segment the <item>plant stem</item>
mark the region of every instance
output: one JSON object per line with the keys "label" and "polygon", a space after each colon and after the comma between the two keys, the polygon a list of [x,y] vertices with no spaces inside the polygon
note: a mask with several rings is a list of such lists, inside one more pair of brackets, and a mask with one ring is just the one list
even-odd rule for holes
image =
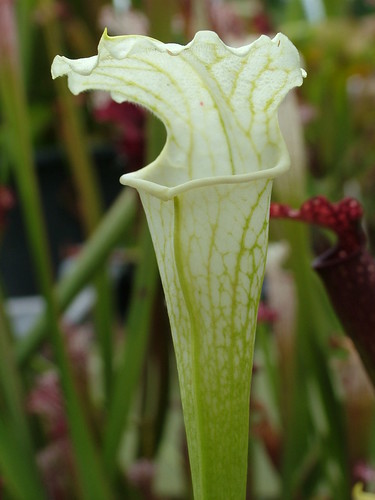
{"label": "plant stem", "polygon": [[[20,434],[17,422],[13,421],[11,416],[2,411],[0,415],[0,467],[2,479],[4,482],[4,498],[9,498],[17,500],[44,500],[46,496],[36,470],[34,461],[30,455]],[[8,492],[12,496],[7,496]]]}
{"label": "plant stem", "polygon": [[[97,269],[123,237],[131,223],[135,213],[135,194],[131,189],[123,191],[104,218],[95,232],[84,247],[74,267],[56,286],[54,291],[59,312],[63,312],[69,305],[78,292],[91,280]],[[18,343],[16,347],[17,362],[21,365],[25,365],[29,360],[45,337],[48,325],[45,312],[39,318],[31,329]]]}
{"label": "plant stem", "polygon": [[208,19],[208,12],[207,14],[208,6],[208,2],[205,0],[191,0],[193,7],[193,21],[194,31],[196,31],[208,29],[209,24]]}
{"label": "plant stem", "polygon": [[20,432],[26,442],[31,443],[25,411],[21,380],[19,378],[13,352],[12,345],[13,334],[11,328],[4,305],[4,299],[2,291],[0,289],[0,385],[1,393],[5,401],[5,405],[8,409]]}
{"label": "plant stem", "polygon": [[4,307],[4,303],[2,291],[0,291],[0,401],[4,400],[5,409],[1,412],[10,416],[6,425],[4,421],[4,435],[12,434],[11,429],[16,430],[17,442],[21,447],[16,445],[13,441],[7,441],[13,449],[14,463],[8,460],[9,452],[6,445],[0,447],[0,462],[6,470],[5,475],[5,480],[10,483],[11,488],[13,483],[19,483],[19,470],[17,464],[23,463],[28,472],[26,478],[22,478],[21,483],[25,480],[30,482],[27,490],[32,498],[40,499],[44,498],[43,488],[36,465],[31,436],[24,405],[24,399],[21,382],[15,361],[13,347],[10,341],[13,337],[10,324]]}
{"label": "plant stem", "polygon": [[53,346],[63,388],[68,419],[76,459],[77,475],[83,498],[94,500],[111,499],[112,495],[103,475],[97,453],[94,447],[74,384],[74,379],[62,336],[59,329],[58,312],[52,286],[52,268],[50,260],[46,231],[43,219],[42,210],[34,169],[25,90],[18,60],[18,49],[15,42],[17,36],[13,6],[10,2],[2,0],[0,4],[0,30],[2,34],[0,41],[0,96],[3,108],[4,117],[9,127],[9,134],[12,138],[13,169],[21,202],[31,252],[40,291],[45,298],[50,340]]}
{"label": "plant stem", "polygon": [[[293,497],[301,484],[301,466],[314,431],[324,451],[319,458],[326,468],[327,480],[331,480],[334,491],[339,492],[339,498],[348,498],[349,487],[347,483],[349,475],[346,461],[345,436],[341,407],[334,390],[330,373],[323,355],[322,342],[326,333],[333,331],[332,324],[328,316],[320,313],[324,310],[323,301],[324,295],[321,287],[311,268],[311,256],[308,246],[308,232],[303,225],[285,222],[285,230],[292,248],[291,265],[295,279],[299,301],[298,314],[298,333],[296,339],[296,350],[294,378],[294,385],[292,389],[292,398],[284,449],[283,470],[283,498]],[[330,431],[327,435],[316,427],[312,419],[312,403],[320,410],[329,424]],[[329,465],[334,459],[337,467],[335,474],[330,474]],[[312,402],[310,393],[314,388],[320,399]]]}
{"label": "plant stem", "polygon": [[117,373],[112,402],[109,410],[107,426],[104,439],[104,458],[107,471],[113,477],[120,441],[137,386],[144,361],[150,333],[150,321],[157,280],[157,267],[152,243],[146,221],[143,219],[140,236],[140,242],[141,258],[137,268],[127,324],[126,340],[122,362]]}
{"label": "plant stem", "polygon": [[[69,91],[64,80],[58,78],[55,82],[58,99],[58,110],[60,114],[62,138],[69,158],[69,162],[78,192],[82,214],[82,220],[86,235],[91,235],[99,223],[102,214],[101,195],[92,160],[88,152],[87,143],[81,117],[78,112],[75,98]],[[97,299],[94,311],[95,322],[104,370],[104,385],[107,401],[110,396],[112,376],[112,331],[113,303],[106,263],[103,261],[96,271],[94,281],[96,287]],[[62,52],[60,27],[55,16],[51,15],[43,26],[47,50],[51,62],[55,55]],[[40,6],[48,12],[53,12],[56,5],[55,0],[39,0]]]}

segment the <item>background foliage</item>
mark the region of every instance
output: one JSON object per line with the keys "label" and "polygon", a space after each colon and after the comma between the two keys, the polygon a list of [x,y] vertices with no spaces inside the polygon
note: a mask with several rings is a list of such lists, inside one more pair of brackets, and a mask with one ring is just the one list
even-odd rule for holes
{"label": "background foliage", "polygon": [[[214,29],[229,44],[241,45],[260,33],[284,32],[299,47],[308,76],[302,88],[287,100],[280,114],[292,159],[292,172],[275,184],[275,200],[296,207],[311,196],[323,195],[335,202],[345,196],[355,196],[365,208],[364,225],[372,254],[375,248],[375,105],[375,5],[369,0],[239,0],[235,1],[161,0],[116,1],[92,0],[0,0],[0,290],[0,497],[6,499],[78,498],[185,499],[191,495],[186,445],[167,316],[148,231],[135,194],[118,186],[118,177],[126,170],[139,168],[159,153],[166,135],[162,126],[139,108],[111,103],[101,94],[72,97],[63,78],[52,83],[49,64],[57,53],[74,58],[93,55],[105,25],[111,34],[147,33],[164,41],[188,42],[197,29]],[[334,314],[320,282],[311,267],[312,260],[332,242],[332,236],[297,222],[274,220],[271,225],[271,243],[258,330],[251,407],[248,499],[350,499],[352,487],[359,480],[375,492],[374,392],[356,352]]]}

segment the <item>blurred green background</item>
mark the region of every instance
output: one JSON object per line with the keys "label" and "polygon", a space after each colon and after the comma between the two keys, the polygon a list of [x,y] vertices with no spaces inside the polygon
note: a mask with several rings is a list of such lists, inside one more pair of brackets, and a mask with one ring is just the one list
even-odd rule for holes
{"label": "blurred green background", "polygon": [[[49,68],[56,53],[73,58],[93,56],[105,26],[110,35],[145,33],[167,42],[188,43],[198,29],[214,29],[228,45],[244,45],[262,33],[284,32],[299,49],[308,76],[300,89],[285,100],[279,115],[292,160],[291,172],[275,183],[274,200],[296,207],[312,196],[322,195],[335,202],[348,195],[360,201],[364,209],[363,225],[372,255],[375,249],[375,5],[372,0],[137,0],[0,0],[0,499],[191,499],[188,459],[168,319],[148,231],[136,195],[118,184],[118,178],[126,171],[138,169],[161,151],[166,136],[163,126],[143,110],[129,104],[115,104],[99,92],[72,97],[63,78],[52,82]],[[362,481],[368,491],[375,491],[375,448],[374,391],[358,356],[333,311],[323,287],[310,265],[313,259],[333,242],[332,235],[294,221],[271,221],[270,244],[262,308],[258,328],[251,405],[248,498],[256,500],[297,499],[350,499],[353,485]]]}

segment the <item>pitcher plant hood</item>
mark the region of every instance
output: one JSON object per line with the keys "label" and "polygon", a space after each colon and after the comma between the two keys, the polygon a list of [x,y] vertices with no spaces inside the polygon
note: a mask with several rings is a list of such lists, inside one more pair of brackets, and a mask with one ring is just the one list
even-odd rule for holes
{"label": "pitcher plant hood", "polygon": [[116,102],[131,101],[140,104],[155,113],[163,122],[167,130],[167,142],[160,156],[146,168],[123,177],[121,181],[125,184],[143,188],[164,199],[169,199],[178,193],[196,186],[211,183],[233,183],[259,177],[271,178],[289,167],[288,153],[279,131],[277,112],[278,105],[290,89],[302,84],[304,72],[301,68],[298,51],[285,35],[279,34],[272,39],[264,35],[251,44],[238,48],[232,48],[225,45],[214,32],[202,31],[187,45],[165,44],[149,37],[135,35],[110,37],[104,32],[98,48],[98,55],[85,59],[71,60],[57,55],[52,66],[53,78],[67,74],[69,87],[74,94],[90,89],[108,90]]}

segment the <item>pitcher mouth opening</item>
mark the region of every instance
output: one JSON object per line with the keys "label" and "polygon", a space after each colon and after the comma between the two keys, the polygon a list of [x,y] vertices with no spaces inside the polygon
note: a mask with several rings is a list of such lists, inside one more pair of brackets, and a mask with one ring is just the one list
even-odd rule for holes
{"label": "pitcher mouth opening", "polygon": [[[171,186],[160,183],[156,180],[152,179],[153,175],[149,175],[148,169],[153,170],[154,162],[137,171],[125,174],[120,177],[120,183],[125,186],[129,186],[154,196],[164,201],[168,201],[185,192],[194,189],[218,185],[229,184],[237,184],[260,180],[268,180],[273,179],[289,169],[290,164],[289,158],[280,158],[279,162],[272,168],[241,174],[214,176],[194,179]],[[157,168],[161,168],[159,163]]]}

